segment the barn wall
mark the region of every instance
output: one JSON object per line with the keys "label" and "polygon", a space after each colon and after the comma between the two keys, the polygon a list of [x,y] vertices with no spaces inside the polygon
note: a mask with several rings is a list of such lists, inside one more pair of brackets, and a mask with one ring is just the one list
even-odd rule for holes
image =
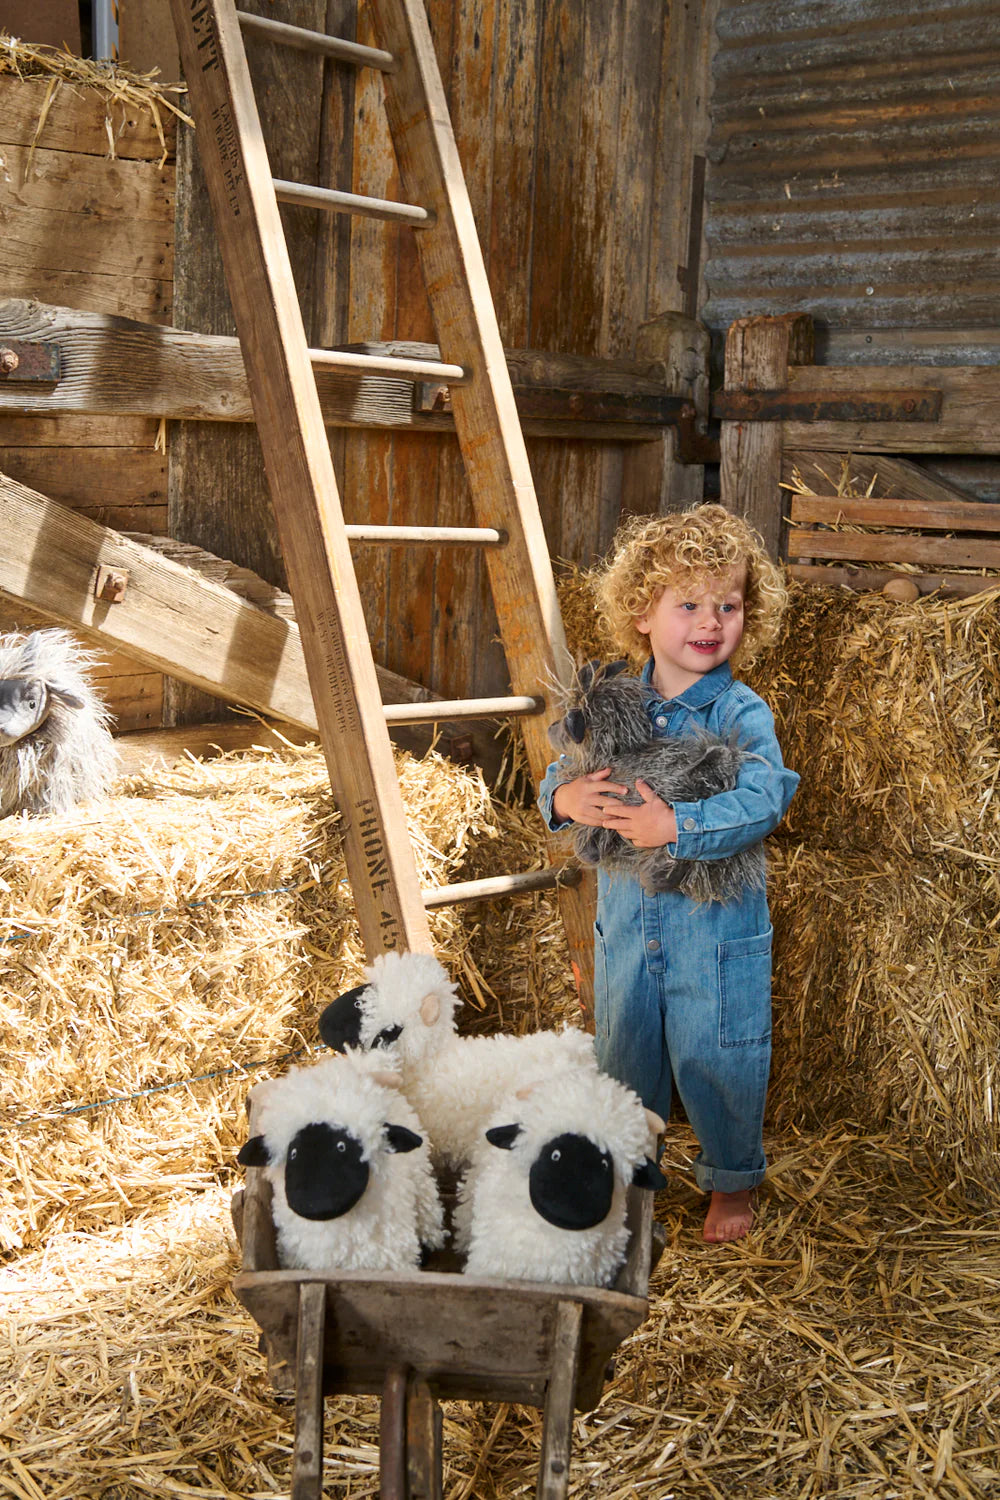
{"label": "barn wall", "polygon": [[[690,302],[700,236],[689,234],[695,122],[704,114],[702,78],[711,9],[646,0],[582,6],[575,0],[429,0],[427,8],[505,345],[584,355],[633,356],[642,323]],[[507,681],[483,568],[474,556],[370,549],[355,555],[377,660],[449,697],[503,692]],[[384,115],[380,77],[329,66],[320,81],[309,60],[274,57],[253,44],[247,47],[275,173],[385,197],[402,196]],[[282,210],[293,229],[297,279],[313,343],[435,338],[419,274],[412,230],[369,220],[321,220],[300,210]],[[281,584],[281,564],[267,516],[263,472],[252,436],[175,424],[171,448],[171,524],[176,534],[228,556],[249,545],[256,555],[235,557]],[[450,437],[353,432],[330,435],[347,521],[468,524],[473,516],[456,443]],[[534,438],[527,445],[552,556],[588,564],[607,546],[624,501],[633,509],[658,507],[657,468],[616,444]],[[183,142],[180,157],[176,322],[205,332],[230,333],[233,327],[207,237],[196,163],[187,172]],[[367,5],[345,0],[250,0],[248,9],[376,42]],[[171,708],[181,719],[206,710],[181,687]]]}
{"label": "barn wall", "polygon": [[995,363],[1000,349],[1000,270],[994,248],[1000,211],[993,186],[1000,163],[1000,96],[996,84],[1000,47],[1000,9],[968,0],[845,0],[722,0],[718,20],[708,177],[706,300],[701,315],[720,338],[733,318],[757,313],[810,312],[816,322],[819,359],[835,363],[927,360],[948,363]]}
{"label": "barn wall", "polygon": [[[108,112],[100,91],[64,84],[57,89],[42,130],[38,131],[51,80],[0,77],[0,294],[165,323],[172,317],[174,170],[170,117],[163,122],[170,156],[161,166],[163,146],[148,114],[114,105]],[[58,501],[118,530],[167,531],[167,473],[165,453],[156,450],[157,422],[140,418],[0,417],[0,470]],[[161,720],[162,678],[123,655],[106,657],[99,683],[122,731],[157,726]],[[28,628],[43,621],[13,602],[0,599],[0,630]],[[108,159],[108,118],[116,138],[116,160]]]}

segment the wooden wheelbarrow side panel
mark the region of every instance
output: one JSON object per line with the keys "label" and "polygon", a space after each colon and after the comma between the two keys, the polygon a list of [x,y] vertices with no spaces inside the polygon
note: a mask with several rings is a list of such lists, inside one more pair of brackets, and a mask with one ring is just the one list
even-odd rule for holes
{"label": "wooden wheelbarrow side panel", "polygon": [[599,1402],[609,1361],[618,1345],[646,1318],[650,1251],[651,1193],[631,1188],[627,1216],[632,1233],[629,1256],[613,1290],[571,1285],[478,1279],[445,1272],[344,1272],[324,1277],[308,1271],[278,1269],[270,1201],[270,1186],[260,1169],[248,1170],[246,1191],[234,1201],[234,1217],[242,1244],[244,1270],[234,1278],[233,1290],[263,1331],[272,1381],[279,1392],[294,1392],[297,1351],[299,1292],[302,1283],[324,1282],[327,1288],[323,1386],[327,1393],[381,1394],[387,1369],[403,1364],[431,1382],[438,1396],[543,1405],[552,1370],[552,1352],[560,1301],[580,1302],[583,1310],[581,1346],[575,1388],[575,1407],[587,1411]]}
{"label": "wooden wheelbarrow side panel", "polygon": [[583,1329],[574,1404],[587,1411],[599,1401],[609,1359],[620,1342],[643,1321],[648,1307],[643,1299],[595,1288],[476,1279],[449,1273],[419,1272],[407,1277],[394,1273],[348,1272],[322,1277],[303,1271],[244,1272],[234,1279],[235,1294],[266,1333],[273,1376],[295,1370],[300,1285],[322,1281],[327,1290],[324,1390],[328,1393],[380,1394],[388,1369],[405,1365],[427,1380],[441,1398],[480,1399],[542,1406],[552,1367],[552,1351],[559,1300],[573,1300],[583,1307]]}

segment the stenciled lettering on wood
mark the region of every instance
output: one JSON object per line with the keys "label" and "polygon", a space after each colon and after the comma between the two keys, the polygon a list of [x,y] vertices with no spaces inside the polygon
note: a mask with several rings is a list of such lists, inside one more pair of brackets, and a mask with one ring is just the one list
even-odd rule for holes
{"label": "stenciled lettering on wood", "polygon": [[202,62],[202,71],[207,72],[220,66],[218,38],[210,8],[200,0],[192,0],[190,9],[192,29],[196,38],[201,38],[197,42],[197,49],[206,54]]}
{"label": "stenciled lettering on wood", "polygon": [[[225,97],[212,111],[210,116],[220,165],[225,183],[229,208],[234,218],[241,216],[239,191],[245,180],[245,176],[231,101]],[[202,55],[201,72],[206,73],[221,69],[218,34],[211,10],[202,0],[191,0],[191,22],[198,50]]]}

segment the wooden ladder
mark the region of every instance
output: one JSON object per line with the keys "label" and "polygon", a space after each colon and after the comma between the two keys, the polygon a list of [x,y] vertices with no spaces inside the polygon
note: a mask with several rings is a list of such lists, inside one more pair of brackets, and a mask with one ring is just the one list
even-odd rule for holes
{"label": "wooden ladder", "polygon": [[[536,785],[549,760],[547,695],[570,669],[553,576],[501,339],[422,0],[371,0],[383,51],[237,11],[233,0],[171,0],[183,68],[259,434],[330,780],[345,825],[345,856],[366,951],[431,949],[426,906],[555,884],[584,1008],[591,1008],[592,902],[586,881],[561,878],[554,869],[421,893],[386,722],[522,715],[527,759]],[[447,384],[478,523],[462,539],[483,546],[512,687],[511,698],[401,706],[382,704],[313,372],[325,365]],[[372,216],[413,226],[439,345],[439,362],[308,348],[278,207],[279,201]],[[392,202],[271,178],[243,44],[243,32],[382,72],[391,133],[408,202]],[[366,540],[414,544],[443,539],[433,528],[365,528]]]}

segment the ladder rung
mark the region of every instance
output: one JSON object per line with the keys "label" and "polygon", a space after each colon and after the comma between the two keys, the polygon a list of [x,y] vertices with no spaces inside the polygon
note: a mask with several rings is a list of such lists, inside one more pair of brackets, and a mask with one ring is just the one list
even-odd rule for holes
{"label": "ladder rung", "polygon": [[506,895],[514,895],[541,889],[572,886],[580,883],[581,871],[577,865],[569,864],[537,871],[489,878],[433,888],[422,893],[425,909]]}
{"label": "ladder rung", "polygon": [[237,10],[237,17],[243,30],[286,46],[322,54],[359,66],[366,66],[388,72],[395,71],[396,62],[392,54],[381,49],[371,48],[329,35]]}
{"label": "ladder rung", "polygon": [[469,374],[462,366],[412,358],[372,355],[346,350],[327,350],[311,348],[307,351],[312,364],[372,373],[386,374],[410,378],[442,380],[450,384],[460,384],[469,380]]}
{"label": "ladder rung", "polygon": [[491,698],[464,700],[435,700],[413,703],[383,704],[387,724],[425,723],[473,718],[527,716],[539,713],[544,709],[544,699],[529,696],[513,696],[502,698]]}
{"label": "ladder rung", "polygon": [[427,227],[434,223],[434,215],[420,206],[360,195],[282,179],[272,179],[279,202],[355,214],[376,219],[401,221],[416,227]]}
{"label": "ladder rung", "polygon": [[347,537],[352,541],[390,545],[408,544],[500,546],[506,543],[508,539],[506,532],[492,528],[480,528],[442,527],[345,525]]}

